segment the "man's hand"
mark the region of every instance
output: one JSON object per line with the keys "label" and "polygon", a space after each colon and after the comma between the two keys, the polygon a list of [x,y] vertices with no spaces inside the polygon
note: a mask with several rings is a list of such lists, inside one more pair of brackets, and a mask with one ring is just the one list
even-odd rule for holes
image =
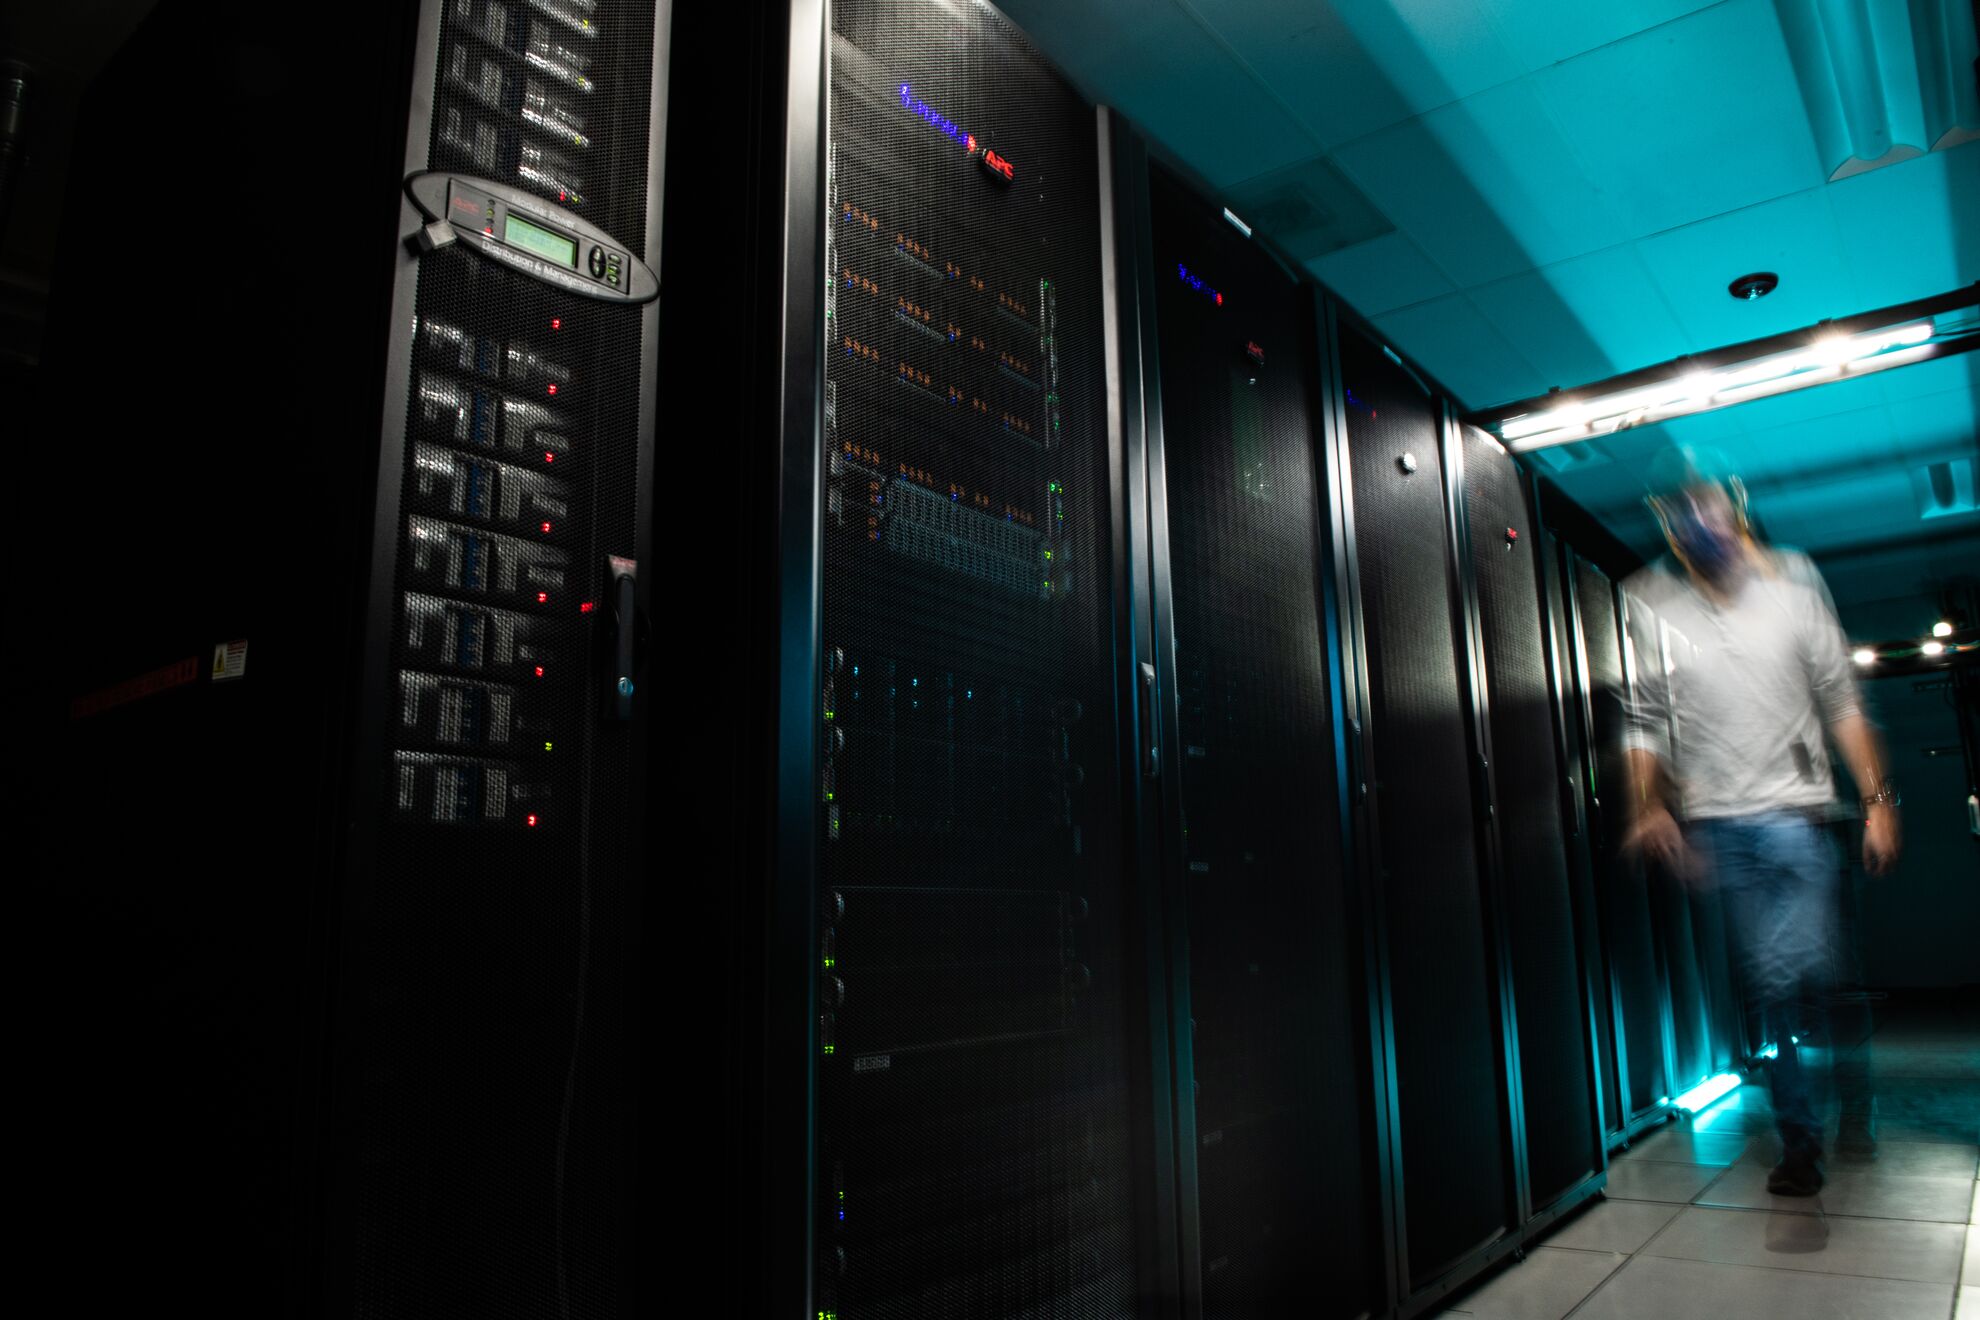
{"label": "man's hand", "polygon": [[1863,862],[1866,871],[1873,876],[1882,876],[1895,867],[1902,850],[1901,829],[1896,809],[1887,803],[1881,803],[1870,807],[1865,822]]}
{"label": "man's hand", "polygon": [[1637,812],[1622,841],[1623,851],[1638,853],[1662,866],[1674,875],[1687,878],[1696,872],[1695,858],[1685,842],[1680,827],[1662,802],[1653,802]]}

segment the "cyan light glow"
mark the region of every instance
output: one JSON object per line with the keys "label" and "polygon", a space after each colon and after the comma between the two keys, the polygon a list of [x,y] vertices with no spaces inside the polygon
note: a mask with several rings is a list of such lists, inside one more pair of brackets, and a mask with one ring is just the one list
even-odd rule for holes
{"label": "cyan light glow", "polygon": [[1743,1080],[1735,1073],[1721,1073],[1676,1097],[1674,1103],[1676,1107],[1694,1113],[1700,1111],[1740,1086]]}
{"label": "cyan light glow", "polygon": [[1762,1047],[1758,1052],[1757,1057],[1769,1059],[1774,1059],[1778,1058],[1778,1044],[1770,1042]]}

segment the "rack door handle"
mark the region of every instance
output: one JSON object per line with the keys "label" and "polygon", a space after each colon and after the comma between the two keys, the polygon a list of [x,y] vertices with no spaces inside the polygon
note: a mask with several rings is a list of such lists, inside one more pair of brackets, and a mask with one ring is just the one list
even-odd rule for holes
{"label": "rack door handle", "polygon": [[1159,723],[1156,717],[1155,695],[1156,691],[1156,671],[1153,663],[1141,662],[1139,668],[1141,691],[1141,729],[1144,752],[1143,770],[1145,778],[1156,779],[1160,773]]}

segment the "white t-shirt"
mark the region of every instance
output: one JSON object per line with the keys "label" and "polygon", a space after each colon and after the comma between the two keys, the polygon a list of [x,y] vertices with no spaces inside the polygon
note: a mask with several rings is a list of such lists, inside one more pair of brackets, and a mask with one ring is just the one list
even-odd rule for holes
{"label": "white t-shirt", "polygon": [[1641,570],[1626,581],[1635,679],[1627,709],[1625,745],[1653,752],[1662,758],[1679,789],[1682,816],[1693,819],[1740,816],[1787,808],[1825,808],[1835,797],[1824,729],[1860,709],[1846,643],[1825,584],[1809,559],[1795,550],[1767,550],[1765,568],[1749,571],[1728,602],[1720,605],[1698,589],[1680,565],[1669,559]]}

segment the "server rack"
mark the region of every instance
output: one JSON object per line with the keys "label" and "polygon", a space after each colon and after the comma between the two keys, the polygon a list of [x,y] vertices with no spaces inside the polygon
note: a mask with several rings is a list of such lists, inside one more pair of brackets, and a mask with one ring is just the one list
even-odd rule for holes
{"label": "server rack", "polygon": [[925,5],[831,7],[819,210],[792,221],[822,230],[824,367],[816,443],[818,537],[808,575],[818,649],[809,702],[817,749],[809,784],[815,1011],[809,1023],[816,1133],[807,1196],[813,1243],[806,1312],[910,1315],[959,1308],[1063,1314],[1131,1310],[1143,1285],[1141,1218],[1150,1161],[1133,1158],[1148,1124],[1135,1099],[1140,924],[1128,886],[1124,722],[1121,602],[1127,598],[1117,420],[1109,403],[1108,278],[1102,250],[1105,173],[1092,113],[994,10]]}
{"label": "server rack", "polygon": [[1527,1233],[1564,1213],[1597,1190],[1605,1165],[1595,1036],[1587,1008],[1587,946],[1579,929],[1577,896],[1569,865],[1566,835],[1572,816],[1563,811],[1561,760],[1548,660],[1551,622],[1547,617],[1535,519],[1522,476],[1502,448],[1477,428],[1459,425],[1454,449],[1461,465],[1465,558],[1485,787],[1496,888],[1495,914],[1517,1054],[1513,1093],[1516,1168],[1522,1225]]}
{"label": "server rack", "polygon": [[1546,591],[1545,608],[1549,624],[1551,697],[1563,770],[1563,812],[1569,835],[1568,855],[1576,901],[1577,930],[1584,952],[1584,989],[1604,1147],[1622,1141],[1624,1125],[1613,1019],[1614,1005],[1608,951],[1603,941],[1602,906],[1597,892],[1603,843],[1597,836],[1599,802],[1594,799],[1594,759],[1587,738],[1570,579],[1572,552],[1545,522],[1546,501],[1538,480],[1533,483],[1533,505],[1544,512],[1538,535]]}
{"label": "server rack", "polygon": [[[1367,711],[1357,744],[1368,792],[1365,858],[1381,896],[1389,1119],[1392,1131],[1397,1290],[1403,1315],[1427,1309],[1522,1241],[1511,1098],[1517,1060],[1503,965],[1483,870],[1478,746],[1458,561],[1459,530],[1444,401],[1377,339],[1346,325],[1337,338],[1343,412],[1340,457],[1355,510],[1353,546],[1358,708]],[[1468,1103],[1454,1110],[1448,1099],[1451,1086],[1465,1086]]]}
{"label": "server rack", "polygon": [[1668,1004],[1649,895],[1642,869],[1621,854],[1628,789],[1621,745],[1623,712],[1629,678],[1623,600],[1611,580],[1592,562],[1571,552],[1567,582],[1576,651],[1584,745],[1590,749],[1592,838],[1597,841],[1598,894],[1603,940],[1609,963],[1612,1037],[1620,1102],[1610,1138],[1625,1141],[1669,1117]]}
{"label": "server rack", "polygon": [[1345,757],[1326,511],[1332,506],[1320,414],[1318,319],[1312,291],[1175,174],[1148,168],[1138,257],[1149,459],[1161,737],[1165,892],[1175,993],[1176,1127],[1184,1314],[1247,1316],[1297,1307],[1340,1316],[1372,1315],[1388,1306],[1374,1083],[1364,897],[1341,848]]}
{"label": "server rack", "polygon": [[667,6],[639,0],[444,0],[420,9],[378,461],[360,717],[351,773],[352,827],[333,1013],[333,1152],[323,1284],[335,1307],[407,1315],[610,1314],[628,1303],[629,1218],[647,802],[645,751],[658,351],[657,272],[665,98]]}

